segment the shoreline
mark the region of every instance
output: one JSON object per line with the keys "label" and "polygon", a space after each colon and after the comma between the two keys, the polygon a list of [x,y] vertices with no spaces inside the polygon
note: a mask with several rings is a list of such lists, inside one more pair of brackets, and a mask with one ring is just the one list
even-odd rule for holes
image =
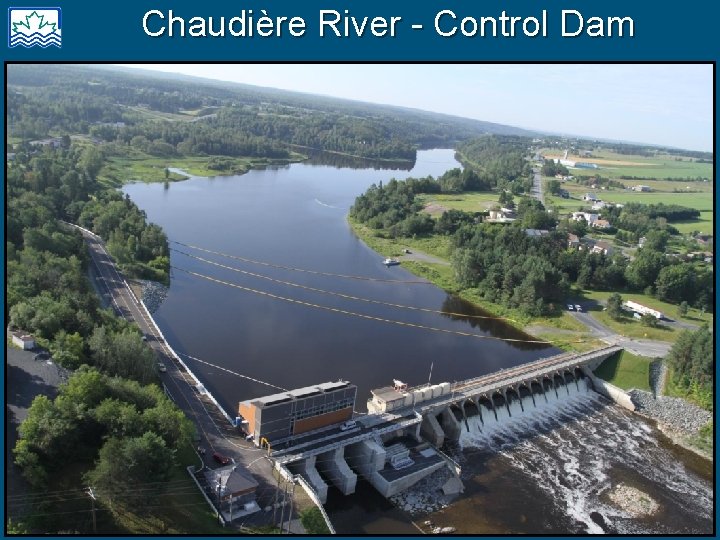
{"label": "shoreline", "polygon": [[[402,267],[414,275],[427,280],[437,287],[470,303],[475,307],[502,320],[506,324],[514,329],[522,332],[532,338],[546,341],[550,344],[562,350],[580,352],[582,348],[572,347],[573,340],[556,339],[562,335],[576,334],[579,340],[585,332],[559,326],[548,326],[548,318],[527,317],[504,309],[497,310],[486,302],[479,302],[478,298],[458,288],[449,272],[452,272],[450,262],[436,254],[422,253],[433,258],[442,259],[444,264],[413,260],[401,260]],[[373,236],[371,231],[368,227],[346,215],[346,222],[356,237],[369,248],[383,257],[402,257],[403,245],[412,243],[415,239],[407,238],[402,246],[396,239],[377,238]],[[558,333],[552,336],[530,334],[527,329],[533,327],[546,327],[553,334]],[[414,248],[421,252],[422,248]],[[382,245],[387,242],[389,246]],[[437,268],[443,266],[444,270]]]}

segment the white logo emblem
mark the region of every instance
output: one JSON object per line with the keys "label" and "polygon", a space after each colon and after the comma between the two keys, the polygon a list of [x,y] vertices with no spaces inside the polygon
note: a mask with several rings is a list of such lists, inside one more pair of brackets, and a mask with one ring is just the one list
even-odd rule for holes
{"label": "white logo emblem", "polygon": [[14,8],[10,7],[9,12],[9,47],[23,46],[28,47],[38,46],[44,48],[51,46],[61,47],[61,8]]}

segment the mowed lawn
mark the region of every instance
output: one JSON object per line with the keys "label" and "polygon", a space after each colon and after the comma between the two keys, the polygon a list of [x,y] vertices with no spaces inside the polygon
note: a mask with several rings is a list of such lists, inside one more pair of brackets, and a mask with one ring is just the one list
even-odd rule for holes
{"label": "mowed lawn", "polygon": [[650,391],[649,376],[649,372],[651,360],[647,358],[634,355],[624,350],[607,359],[594,371],[595,375],[608,382],[624,390],[628,390],[633,388]]}
{"label": "mowed lawn", "polygon": [[493,192],[465,192],[456,194],[422,194],[417,196],[416,199],[424,204],[425,210],[432,215],[438,216],[447,210],[454,209],[472,213],[473,212],[482,212],[487,210],[498,204],[499,193]]}

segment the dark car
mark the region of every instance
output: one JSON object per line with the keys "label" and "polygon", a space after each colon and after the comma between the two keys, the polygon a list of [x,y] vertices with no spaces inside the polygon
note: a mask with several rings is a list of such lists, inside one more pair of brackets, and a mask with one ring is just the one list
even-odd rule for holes
{"label": "dark car", "polygon": [[218,463],[222,465],[227,465],[231,463],[231,459],[228,457],[221,454],[217,452],[214,452],[212,458]]}

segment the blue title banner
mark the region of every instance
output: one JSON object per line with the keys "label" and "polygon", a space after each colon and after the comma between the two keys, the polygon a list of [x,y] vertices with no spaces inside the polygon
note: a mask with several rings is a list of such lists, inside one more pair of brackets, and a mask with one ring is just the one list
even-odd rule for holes
{"label": "blue title banner", "polygon": [[442,60],[471,61],[542,60],[547,61],[628,60],[714,60],[717,56],[717,4],[696,2],[681,5],[662,2],[588,1],[584,0],[484,1],[438,0],[414,2],[328,0],[296,2],[273,0],[221,1],[203,2],[155,0],[97,4],[76,0],[52,0],[40,3],[15,1],[8,6],[6,59],[10,60],[79,61],[257,61],[280,60],[331,61],[381,61]]}

